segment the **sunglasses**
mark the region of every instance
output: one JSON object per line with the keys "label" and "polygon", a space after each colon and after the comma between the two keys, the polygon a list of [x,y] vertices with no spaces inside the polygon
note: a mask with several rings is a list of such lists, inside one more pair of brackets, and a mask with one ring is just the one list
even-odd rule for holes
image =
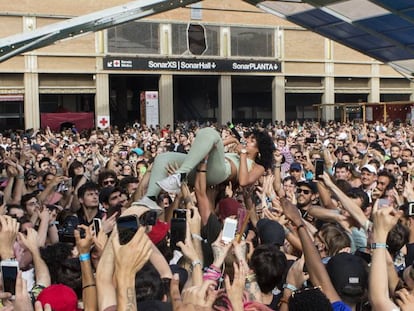
{"label": "sunglasses", "polygon": [[300,172],[300,170],[298,169],[291,169],[290,172]]}
{"label": "sunglasses", "polygon": [[107,179],[109,180],[104,180],[103,183],[104,186],[110,185],[114,185],[115,184],[115,180],[113,179]]}
{"label": "sunglasses", "polygon": [[38,178],[34,176],[30,176],[26,179],[29,181],[35,180]]}
{"label": "sunglasses", "polygon": [[311,193],[311,191],[307,189],[303,189],[299,188],[297,190],[297,194],[305,193],[303,194],[307,195]]}

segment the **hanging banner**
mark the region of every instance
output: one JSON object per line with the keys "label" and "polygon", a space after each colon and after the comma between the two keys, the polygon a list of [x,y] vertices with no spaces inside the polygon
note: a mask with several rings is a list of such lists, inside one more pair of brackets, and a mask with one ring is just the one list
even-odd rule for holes
{"label": "hanging banner", "polygon": [[62,126],[66,127],[70,124],[73,124],[75,128],[79,131],[85,129],[90,129],[95,127],[94,122],[94,113],[90,112],[87,113],[83,112],[76,113],[74,112],[69,112],[65,113],[41,113],[41,127],[45,129],[48,125],[52,131],[60,131]]}
{"label": "hanging banner", "polygon": [[140,95],[140,105],[141,119],[141,123],[150,126],[154,127],[159,124],[159,108],[158,91],[143,91]]}

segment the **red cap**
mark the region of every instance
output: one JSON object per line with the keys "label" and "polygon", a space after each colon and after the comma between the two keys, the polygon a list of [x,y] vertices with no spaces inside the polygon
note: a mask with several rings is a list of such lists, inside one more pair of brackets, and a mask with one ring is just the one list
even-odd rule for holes
{"label": "red cap", "polygon": [[42,305],[49,304],[54,311],[76,311],[81,310],[77,308],[78,300],[76,294],[73,289],[65,285],[61,284],[54,284],[42,290],[37,299],[37,301],[40,301]]}
{"label": "red cap", "polygon": [[170,228],[170,226],[169,224],[165,222],[161,222],[160,220],[157,220],[156,224],[152,226],[152,230],[148,233],[147,234],[148,236],[154,244],[156,244],[163,240],[167,234]]}

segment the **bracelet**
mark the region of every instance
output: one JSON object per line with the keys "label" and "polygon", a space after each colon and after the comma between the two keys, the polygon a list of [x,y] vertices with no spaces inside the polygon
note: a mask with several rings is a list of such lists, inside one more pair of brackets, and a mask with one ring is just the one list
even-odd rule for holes
{"label": "bracelet", "polygon": [[198,260],[195,260],[191,262],[191,266],[190,271],[192,272],[196,265],[200,265],[201,268],[201,261],[197,259]]}
{"label": "bracelet", "polygon": [[275,165],[274,168],[281,168],[281,165]]}
{"label": "bracelet", "polygon": [[82,262],[89,261],[90,259],[90,253],[83,253],[85,254],[80,254],[79,257],[80,262]]}
{"label": "bracelet", "polygon": [[292,291],[293,292],[297,291],[299,289],[297,288],[293,285],[288,283],[284,283],[286,284],[283,284],[283,287],[284,289],[288,289]]}
{"label": "bracelet", "polygon": [[84,289],[91,287],[96,287],[96,284],[91,284],[87,285],[83,287],[82,286],[82,290],[86,290]]}
{"label": "bracelet", "polygon": [[198,172],[205,173],[208,171],[206,170],[197,169],[196,171]]}
{"label": "bracelet", "polygon": [[221,273],[221,269],[220,268],[215,266],[215,265],[212,264],[208,267],[214,271]]}
{"label": "bracelet", "polygon": [[301,225],[297,226],[296,230],[299,231],[300,228],[305,228],[305,225],[303,224],[299,224]]}
{"label": "bracelet", "polygon": [[385,243],[371,243],[370,248],[373,249],[387,249],[388,247],[389,246]]}
{"label": "bracelet", "polygon": [[16,176],[18,178],[16,179],[24,180],[25,179],[24,175],[20,175]]}

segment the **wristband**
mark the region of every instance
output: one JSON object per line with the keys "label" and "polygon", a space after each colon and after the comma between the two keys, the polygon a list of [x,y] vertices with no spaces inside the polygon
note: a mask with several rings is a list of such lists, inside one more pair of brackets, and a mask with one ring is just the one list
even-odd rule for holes
{"label": "wristband", "polygon": [[293,285],[288,283],[284,283],[286,284],[283,284],[283,288],[286,289],[288,289],[292,291],[293,292],[297,291],[298,289]]}
{"label": "wristband", "polygon": [[196,265],[200,265],[201,268],[201,261],[197,259],[197,260],[192,261],[191,264],[191,270],[190,268],[191,272],[192,272]]}
{"label": "wristband", "polygon": [[79,257],[80,262],[82,262],[89,261],[90,259],[90,253],[86,253],[84,254],[80,254]]}
{"label": "wristband", "polygon": [[387,249],[388,247],[389,246],[385,243],[371,243],[370,248],[373,249]]}
{"label": "wristband", "polygon": [[201,236],[195,233],[192,233],[191,235],[193,239],[196,239],[202,242],[207,243],[207,240],[202,238]]}

